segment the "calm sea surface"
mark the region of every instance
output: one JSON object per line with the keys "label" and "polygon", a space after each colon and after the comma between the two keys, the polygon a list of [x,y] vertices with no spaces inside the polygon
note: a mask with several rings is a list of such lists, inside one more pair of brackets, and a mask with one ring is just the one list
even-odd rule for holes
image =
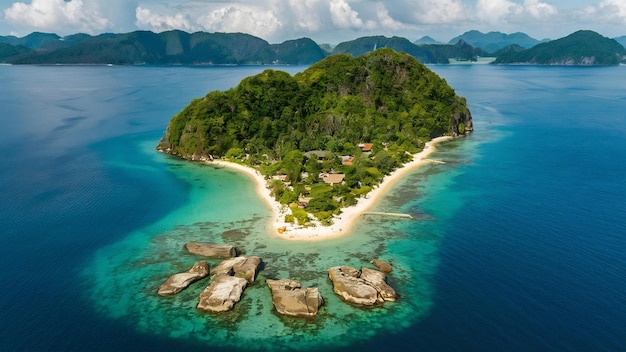
{"label": "calm sea surface", "polygon": [[[180,161],[153,150],[170,118],[194,98],[235,86],[240,80],[267,67],[206,67],[0,66],[0,124],[2,128],[0,168],[0,351],[225,350],[320,350],[527,351],[626,351],[626,67],[588,68],[462,65],[430,67],[467,99],[477,130],[466,138],[439,145],[433,158],[444,162],[419,169],[396,185],[377,207],[382,211],[407,212],[417,219],[412,221],[363,217],[350,236],[320,243],[297,243],[270,238],[265,232],[270,210],[255,196],[252,181],[231,171]],[[188,269],[198,258],[184,252],[183,243],[193,240],[232,243],[249,255],[260,255],[267,265],[233,311],[219,316],[196,311],[197,296],[209,282],[201,281],[172,299],[156,296],[156,289],[170,274]],[[377,256],[395,265],[389,281],[402,298],[379,309],[363,309],[347,305],[335,296],[325,270],[332,265],[366,266]],[[265,278],[291,278],[319,288],[327,302],[315,320],[285,319],[274,314]],[[282,67],[292,74],[306,67]]]}

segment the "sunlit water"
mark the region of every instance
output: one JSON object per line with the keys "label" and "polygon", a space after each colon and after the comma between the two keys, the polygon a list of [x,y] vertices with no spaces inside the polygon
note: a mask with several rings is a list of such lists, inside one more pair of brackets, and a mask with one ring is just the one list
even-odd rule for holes
{"label": "sunlit water", "polygon": [[[450,351],[521,350],[625,350],[626,332],[622,312],[626,311],[626,219],[626,168],[622,162],[626,156],[626,71],[623,67],[586,69],[482,66],[430,66],[469,101],[477,131],[468,137],[440,145],[433,158],[446,162],[420,168],[395,186],[377,206],[379,210],[413,214],[415,220],[363,217],[349,236],[322,242],[293,242],[273,238],[265,232],[270,210],[255,194],[252,181],[231,171],[180,161],[153,150],[170,118],[192,99],[215,89],[226,89],[266,67],[191,68],[181,67],[0,67],[0,116],[5,135],[0,144],[3,150],[0,192],[5,205],[0,212],[0,276],[4,289],[0,295],[0,350],[202,350],[413,349]],[[234,244],[246,255],[259,255],[266,265],[232,312],[216,315],[195,310],[198,295],[210,282],[205,278],[171,299],[156,295],[157,288],[171,274],[186,270],[200,258],[186,253],[182,246],[190,240]],[[372,308],[348,306],[334,294],[325,270],[335,265],[368,266],[373,257],[390,261],[394,268],[388,282],[399,292],[399,301]],[[265,278],[290,278],[319,288],[326,302],[315,319],[285,319],[274,312]],[[305,67],[279,67],[293,73]]]}

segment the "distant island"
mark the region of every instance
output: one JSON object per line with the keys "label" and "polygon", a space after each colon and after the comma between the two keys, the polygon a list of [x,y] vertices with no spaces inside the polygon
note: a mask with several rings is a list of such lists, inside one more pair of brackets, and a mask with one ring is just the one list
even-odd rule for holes
{"label": "distant island", "polygon": [[624,37],[610,39],[591,31],[579,31],[567,37],[555,40],[537,40],[523,33],[506,34],[498,32],[482,33],[478,31],[469,31],[454,38],[446,44],[440,43],[429,37],[413,42],[401,37],[369,36],[340,43],[335,46],[319,44],[308,38],[292,39],[279,44],[271,44],[260,38],[245,33],[210,33],[202,32],[188,33],[177,29],[158,33],[147,31],[138,31],[120,34],[106,33],[95,36],[78,34],[62,37],[55,34],[34,32],[22,38],[11,36],[0,36],[0,63],[15,64],[86,64],[119,65],[311,65],[330,55],[349,54],[356,57],[381,48],[388,48],[411,55],[423,64],[484,63],[486,58],[500,64],[516,63],[562,65],[616,65],[625,60]]}
{"label": "distant island", "polygon": [[[444,136],[460,136],[472,130],[472,118],[464,98],[458,96],[446,82],[410,55],[396,52],[390,49],[380,49],[356,58],[343,54],[330,56],[294,76],[282,71],[271,70],[243,79],[238,86],[226,91],[214,91],[193,101],[172,119],[157,147],[161,151],[190,160],[207,161],[238,168],[259,180],[262,194],[266,193],[280,206],[274,211],[282,215],[275,220],[281,233],[298,227],[310,233],[313,227],[328,227],[336,223],[345,208],[354,206],[374,189],[378,189],[385,177],[434,149],[424,147],[434,138]],[[334,228],[339,232],[347,228]]]}
{"label": "distant island", "polygon": [[557,40],[538,44],[528,49],[519,48],[514,50],[506,48],[499,52],[494,63],[499,64],[521,64],[554,65],[599,66],[604,66],[617,65],[624,61],[626,54],[626,49],[615,40],[604,37],[593,31],[578,31],[568,36]]}
{"label": "distant island", "polygon": [[473,46],[481,49],[493,55],[502,49],[512,46],[517,46],[528,49],[542,42],[546,42],[550,40],[545,39],[541,41],[531,37],[524,33],[519,33],[507,34],[500,32],[494,32],[484,33],[475,30],[471,30],[451,39],[447,44],[454,44],[462,40]]}

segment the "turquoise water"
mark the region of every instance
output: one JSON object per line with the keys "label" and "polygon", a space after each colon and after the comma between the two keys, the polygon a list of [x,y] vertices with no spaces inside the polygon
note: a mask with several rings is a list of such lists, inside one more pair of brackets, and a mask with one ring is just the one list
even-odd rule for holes
{"label": "turquoise water", "polygon": [[[287,241],[270,237],[265,229],[270,216],[268,207],[256,197],[253,183],[245,177],[232,171],[177,160],[152,151],[153,144],[140,143],[146,156],[172,170],[190,188],[184,204],[155,223],[131,233],[122,240],[97,251],[94,260],[82,271],[85,292],[99,314],[107,318],[124,320],[140,332],[220,346],[237,348],[282,349],[350,346],[356,340],[382,333],[390,325],[407,328],[429,308],[431,297],[428,285],[421,278],[433,270],[434,265],[423,266],[424,274],[411,273],[411,262],[418,257],[425,265],[435,249],[431,246],[417,245],[411,253],[389,252],[386,244],[404,236],[379,228],[395,223],[378,219],[370,219],[356,229],[354,234],[344,238],[319,242]],[[209,284],[205,279],[173,298],[164,298],[156,295],[157,287],[173,273],[183,271],[200,259],[185,252],[182,245],[191,241],[234,244],[245,255],[259,255],[266,263],[255,284],[245,290],[245,297],[231,312],[220,315],[208,315],[194,309],[200,292]],[[376,308],[362,309],[343,303],[333,292],[325,270],[335,265],[372,266],[368,262],[375,258],[389,259],[395,266],[390,282],[402,296],[418,296]],[[265,278],[289,278],[299,281],[302,285],[319,287],[325,299],[325,305],[317,318],[308,320],[283,318],[274,313],[269,289],[264,284]],[[149,172],[148,167],[134,164],[116,164],[121,173],[141,171]],[[369,326],[364,335],[363,326]]]}
{"label": "turquoise water", "polygon": [[[624,67],[582,69],[574,68],[478,66],[430,66],[469,101],[477,131],[465,138],[441,144],[432,158],[445,162],[422,167],[397,184],[377,206],[377,210],[410,213],[416,220],[363,217],[349,236],[322,242],[292,242],[269,237],[265,229],[270,216],[267,206],[255,196],[253,183],[245,176],[223,169],[178,160],[153,150],[170,118],[192,99],[214,89],[225,89],[266,67],[191,68],[183,67],[0,67],[0,117],[4,130],[0,192],[5,205],[0,211],[0,280],[5,288],[0,294],[0,350],[319,350],[332,350],[525,351],[614,351],[626,349],[623,313],[626,309],[626,219],[626,166],[626,92]],[[188,269],[198,258],[184,252],[183,244],[192,240],[234,244],[246,255],[261,255],[266,266],[233,311],[215,316],[195,310],[198,295],[209,283],[204,279],[173,298],[156,296],[157,288],[170,274]],[[381,307],[361,308],[345,304],[333,292],[325,270],[334,265],[369,266],[372,258],[388,260],[395,268],[388,281],[399,293],[399,300]],[[319,288],[326,302],[315,319],[293,319],[276,316],[264,278],[290,278]],[[305,67],[281,67],[293,73]]]}

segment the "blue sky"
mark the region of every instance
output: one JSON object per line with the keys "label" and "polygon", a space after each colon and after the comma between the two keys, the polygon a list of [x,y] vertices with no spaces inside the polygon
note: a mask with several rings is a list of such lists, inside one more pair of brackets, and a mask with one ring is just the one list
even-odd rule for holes
{"label": "blue sky", "polygon": [[303,37],[308,37],[319,43],[336,43],[370,35],[403,36],[413,41],[425,35],[444,42],[468,30],[475,29],[483,32],[498,31],[506,33],[523,32],[538,39],[557,39],[580,29],[590,29],[609,37],[626,36],[626,0],[395,0],[391,1],[363,0],[170,0],[0,0],[0,35],[24,36],[34,31],[49,32],[65,35],[81,32],[91,34],[110,32],[120,33],[143,29],[158,32],[178,28],[189,32],[201,31],[216,32],[244,32],[260,37],[272,43]]}

